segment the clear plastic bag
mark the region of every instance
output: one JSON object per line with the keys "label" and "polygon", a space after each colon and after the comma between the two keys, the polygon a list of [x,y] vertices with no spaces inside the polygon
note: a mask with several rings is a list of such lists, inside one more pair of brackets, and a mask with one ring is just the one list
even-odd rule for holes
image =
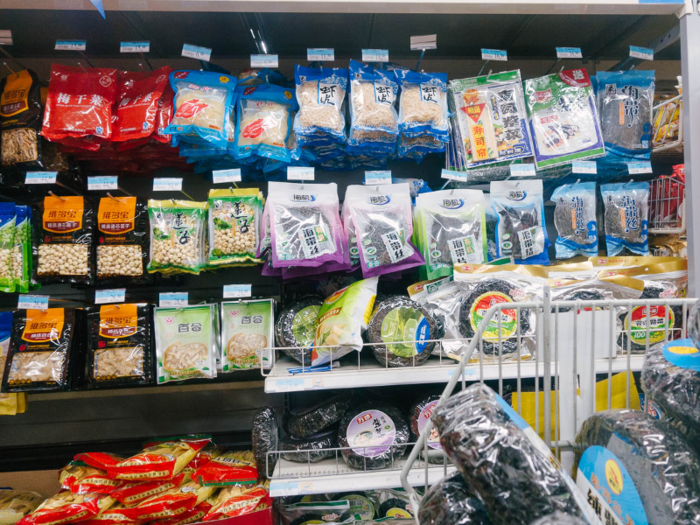
{"label": "clear plastic bag", "polygon": [[455,474],[445,478],[430,488],[421,502],[418,514],[421,524],[428,525],[492,525],[487,512],[478,496],[473,492],[460,474]]}
{"label": "clear plastic bag", "polygon": [[151,232],[149,272],[174,273],[182,272],[198,274],[204,267],[206,258],[205,241],[207,203],[178,200],[148,200],[148,207]]}
{"label": "clear plastic bag", "polygon": [[295,69],[296,96],[299,104],[299,110],[295,118],[294,129],[298,136],[307,136],[320,132],[339,138],[344,138],[345,132],[344,104],[348,81],[348,70],[339,68],[310,68],[297,65]]}
{"label": "clear plastic bag", "polygon": [[344,395],[340,395],[334,397],[311,408],[294,410],[285,416],[285,428],[294,438],[305,438],[321,432],[339,421],[343,416],[350,405],[350,399]]}
{"label": "clear plastic bag", "polygon": [[598,255],[598,241],[596,211],[596,182],[588,182],[561,186],[555,189],[550,200],[556,203],[554,214],[554,221],[558,235],[555,242],[556,259],[570,259],[577,255],[594,256]]}
{"label": "clear plastic bag", "polygon": [[398,116],[395,106],[398,90],[398,85],[388,74],[355,61],[350,60],[350,103],[351,125],[351,143],[360,144],[375,142],[395,142],[398,131]]}
{"label": "clear plastic bag", "polygon": [[627,183],[607,184],[601,185],[601,193],[605,207],[604,218],[607,252],[607,256],[616,256],[626,251],[632,254],[645,256],[649,255],[648,238],[649,196],[649,183],[643,182],[629,182]]}
{"label": "clear plastic bag", "polygon": [[401,132],[417,134],[421,133],[447,138],[449,127],[449,114],[447,102],[447,73],[433,73],[417,72],[406,70],[395,71],[401,87],[401,91],[399,103],[399,128]]}
{"label": "clear plastic bag", "polygon": [[255,188],[210,190],[208,201],[209,208],[208,219],[208,233],[209,239],[208,264],[217,267],[235,264],[257,262],[256,257],[260,235],[260,227],[263,201],[262,192]]}

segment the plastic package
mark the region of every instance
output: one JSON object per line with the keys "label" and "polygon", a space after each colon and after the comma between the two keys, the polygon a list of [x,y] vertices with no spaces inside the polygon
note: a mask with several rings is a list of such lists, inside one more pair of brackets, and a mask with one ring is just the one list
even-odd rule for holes
{"label": "plastic package", "polygon": [[14,203],[10,202],[0,204],[0,292],[11,293],[15,291],[15,281],[13,277],[12,251],[14,247],[16,230],[15,226],[16,222],[16,207]]}
{"label": "plastic package", "polygon": [[525,96],[533,142],[535,163],[538,170],[563,164],[569,164],[573,161],[602,156],[605,152],[604,144],[593,91],[588,73],[585,69],[575,69],[524,81]]}
{"label": "plastic package", "polygon": [[455,474],[445,478],[429,489],[422,501],[418,514],[421,524],[426,525],[492,525],[487,512],[479,498],[469,487],[460,474]]}
{"label": "plastic package", "polygon": [[141,502],[137,506],[125,508],[123,512],[128,517],[134,520],[141,521],[148,521],[156,518],[161,519],[175,517],[192,509],[207,499],[214,491],[215,487],[203,487],[195,482],[189,481],[179,486]]}
{"label": "plastic package", "polygon": [[213,502],[212,508],[210,510],[202,521],[212,521],[240,516],[252,513],[259,509],[271,507],[271,502],[268,491],[264,486],[256,485],[252,487],[235,485],[223,488]]}
{"label": "plastic package", "polygon": [[258,262],[256,258],[259,240],[263,198],[260,190],[252,188],[237,189],[210,190],[208,201],[209,210],[208,217],[208,231],[209,239],[208,262],[210,266],[224,266],[243,263]]}
{"label": "plastic package", "polygon": [[354,523],[355,520],[350,510],[350,503],[346,500],[339,501],[313,502],[302,502],[279,506],[279,511],[282,525],[299,525],[320,523],[319,524],[327,523],[331,524]]}
{"label": "plastic package", "polygon": [[310,366],[312,357],[312,348],[316,331],[316,324],[323,301],[320,296],[309,295],[301,298],[279,313],[275,327],[275,339],[279,347],[288,347],[283,350],[286,354],[305,366]]}
{"label": "plastic package", "polygon": [[120,481],[109,478],[107,472],[87,465],[78,461],[73,461],[59,471],[59,479],[62,489],[69,490],[75,494],[110,494],[123,483]]}
{"label": "plastic package", "polygon": [[384,403],[371,403],[367,402],[347,410],[340,423],[338,434],[339,447],[345,448],[342,452],[343,458],[350,467],[361,470],[378,470],[393,467],[396,461],[404,455],[409,439],[409,427],[405,419],[399,410],[392,406]]}
{"label": "plastic package", "polygon": [[73,494],[69,491],[62,491],[47,499],[34,511],[17,522],[20,525],[61,525],[81,519],[82,520],[94,517],[111,506],[114,500],[109,495],[87,494]]}
{"label": "plastic package", "polygon": [[9,489],[0,489],[0,524],[5,525],[12,525],[37,508],[43,502],[45,498],[39,494],[34,492],[13,490]]}
{"label": "plastic package", "polygon": [[558,235],[555,242],[556,259],[569,259],[577,255],[594,256],[598,255],[598,237],[596,217],[596,182],[589,182],[560,186],[554,190],[551,199],[556,205],[554,213],[554,221]]}
{"label": "plastic package", "polygon": [[120,503],[126,506],[133,506],[147,499],[175,488],[181,485],[185,476],[183,472],[174,476],[168,480],[146,482],[140,481],[127,483],[112,492],[111,496]]}
{"label": "plastic package", "polygon": [[348,85],[348,69],[334,68],[311,68],[295,65],[296,96],[299,103],[299,111],[295,118],[294,129],[297,136],[307,136],[321,132],[344,142],[345,130],[344,103]]}
{"label": "plastic package", "polygon": [[258,478],[258,474],[253,453],[249,451],[225,451],[216,455],[208,462],[199,468],[192,476],[201,486],[210,487],[219,487],[240,484],[252,484],[256,482]]}
{"label": "plastic package", "polygon": [[290,437],[283,439],[280,443],[280,450],[283,451],[282,458],[288,461],[303,463],[315,463],[324,459],[332,458],[336,455],[336,451],[328,450],[337,447],[335,431],[327,431],[321,433],[312,435],[305,438],[298,438]]}
{"label": "plastic package", "polygon": [[351,122],[349,143],[357,145],[376,143],[374,142],[395,144],[398,133],[398,116],[395,106],[398,90],[398,86],[394,76],[380,70],[376,70],[359,62],[351,60],[349,69],[350,73],[350,108]]}
{"label": "plastic package", "polygon": [[278,454],[272,454],[268,456],[268,452],[274,451],[278,451],[279,435],[279,429],[275,410],[271,407],[260,407],[253,416],[252,425],[252,446],[257,468],[259,473],[262,478],[267,478],[271,477],[276,465],[278,458]]}
{"label": "plastic package", "polygon": [[406,492],[402,489],[381,489],[377,490],[368,491],[367,495],[376,510],[376,518],[382,524],[386,519],[397,518],[414,520],[414,511],[410,500]]}
{"label": "plastic package", "polygon": [[[0,386],[2,386],[3,378],[5,374],[8,355],[12,337],[12,329],[14,313],[11,311],[0,312]],[[0,415],[15,415],[26,411],[26,394],[6,393],[0,393]],[[0,524],[2,524],[2,502],[3,500],[2,491],[0,488]]]}
{"label": "plastic package", "polygon": [[32,226],[31,228],[32,216],[31,207],[27,206],[15,206],[15,228],[14,241],[11,258],[13,283],[15,291],[21,293],[25,293],[29,291],[30,280],[32,275]]}
{"label": "plastic package", "polygon": [[339,421],[343,416],[350,405],[350,400],[348,396],[344,395],[338,395],[313,407],[305,409],[293,410],[286,416],[284,425],[286,430],[295,438],[306,438],[318,434]]}
{"label": "plastic package", "polygon": [[9,75],[0,81],[0,164],[4,167],[12,167],[24,169],[38,169],[45,168],[41,141],[39,135],[42,124],[43,112],[41,104],[41,86],[34,71],[24,70]]}
{"label": "plastic package", "polygon": [[212,505],[210,502],[211,499],[204,501],[190,510],[178,515],[178,516],[168,519],[157,520],[160,525],[188,525],[192,523],[197,523],[203,521],[207,514],[211,511]]}
{"label": "plastic package", "polygon": [[399,104],[399,128],[402,133],[408,133],[413,135],[424,134],[435,136],[447,140],[449,129],[447,98],[447,73],[434,73],[416,72],[408,70],[397,70],[395,73],[399,81],[401,89]]}
{"label": "plastic package", "polygon": [[221,352],[219,360],[222,373],[243,369],[259,368],[261,358],[265,369],[271,368],[274,361],[273,340],[274,305],[272,299],[263,299],[259,300],[247,300],[221,303],[221,331],[222,335]]}
{"label": "plastic package", "polygon": [[601,192],[605,208],[604,219],[607,250],[608,256],[615,256],[625,252],[644,256],[649,255],[648,240],[649,190],[649,183],[643,182],[628,182],[624,183],[601,185]]}
{"label": "plastic package", "polygon": [[[432,416],[437,406],[440,396],[438,395],[429,395],[418,400],[412,405],[409,411],[409,418],[412,440],[417,441],[423,429]],[[436,450],[442,450],[442,446],[439,441],[439,436],[436,428],[434,426],[428,439],[428,448]],[[443,463],[443,458],[430,458],[430,463]]]}

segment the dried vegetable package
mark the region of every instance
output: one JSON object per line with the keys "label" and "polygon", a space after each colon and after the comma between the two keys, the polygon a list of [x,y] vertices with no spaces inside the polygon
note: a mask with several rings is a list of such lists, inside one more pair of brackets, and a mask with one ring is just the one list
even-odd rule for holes
{"label": "dried vegetable package", "polygon": [[272,501],[266,488],[260,484],[252,487],[234,485],[222,489],[214,501],[209,512],[202,521],[210,521],[240,516],[251,513],[260,508],[266,508],[272,505]]}
{"label": "dried vegetable package", "polygon": [[15,291],[16,283],[13,274],[13,261],[12,256],[15,243],[16,229],[16,221],[17,217],[15,204],[11,202],[2,202],[0,205],[0,292],[11,293]]}
{"label": "dried vegetable package", "polygon": [[205,245],[206,239],[207,203],[178,200],[148,200],[148,213],[150,221],[150,261],[148,265],[148,272],[175,273],[191,273],[198,274],[205,267],[206,255]]}
{"label": "dried vegetable package", "polygon": [[185,476],[183,472],[167,480],[155,481],[147,481],[127,482],[123,485],[111,493],[112,497],[124,506],[131,507],[136,505],[140,502],[159,494],[166,492],[179,486],[183,483]]}
{"label": "dried vegetable package", "polygon": [[273,349],[274,341],[273,329],[274,317],[274,307],[272,298],[257,300],[226,302],[221,302],[221,330],[222,334],[220,364],[222,373],[245,369],[260,368],[260,359],[264,369],[271,368],[275,358]]}
{"label": "dried vegetable package", "polygon": [[62,489],[67,490],[75,494],[110,494],[123,483],[118,480],[110,478],[106,471],[92,467],[80,461],[73,461],[60,471],[59,475],[59,479]]}
{"label": "dried vegetable package", "polygon": [[247,451],[223,451],[201,467],[194,473],[193,479],[203,486],[208,487],[221,487],[231,485],[251,484],[255,483],[258,478],[258,473],[253,452]]}
{"label": "dried vegetable package", "polygon": [[74,494],[67,490],[62,491],[47,499],[34,511],[17,522],[18,525],[61,525],[93,518],[112,505],[114,501],[109,495],[89,494]]}
{"label": "dried vegetable package", "polygon": [[336,423],[341,419],[350,405],[350,401],[348,397],[344,395],[339,395],[310,408],[302,409],[294,409],[286,415],[284,425],[286,430],[295,438],[306,438],[319,433]]}
{"label": "dried vegetable package", "polygon": [[519,70],[459,80],[451,80],[449,86],[454,102],[468,168],[480,166],[532,156],[531,138],[528,130],[522,82]]}
{"label": "dried vegetable package", "polygon": [[649,183],[643,182],[627,182],[629,183],[607,184],[601,185],[601,192],[605,208],[604,220],[607,250],[607,256],[614,256],[627,252],[633,254],[645,256],[649,255],[648,240],[649,190]]}
{"label": "dried vegetable package", "polygon": [[535,163],[538,170],[563,164],[570,164],[572,161],[602,156],[605,152],[603,138],[594,95],[589,76],[585,69],[574,69],[533,79],[529,79],[524,82],[525,96],[534,148]]}
{"label": "dried vegetable package", "polygon": [[299,110],[295,117],[294,128],[297,137],[313,138],[313,135],[320,134],[340,142],[345,142],[345,114],[344,106],[348,85],[348,69],[334,68],[312,68],[295,65],[296,98],[299,104]]}
{"label": "dried vegetable package", "polygon": [[263,197],[261,191],[255,188],[237,189],[210,190],[208,201],[209,210],[208,217],[208,230],[209,240],[208,265],[218,267],[244,263],[259,262],[256,258],[260,235]]}
{"label": "dried vegetable package", "polygon": [[14,288],[16,292],[25,293],[29,291],[30,280],[32,275],[32,211],[30,206],[15,206],[15,231],[11,257],[12,273]]}
{"label": "dried vegetable package", "polygon": [[46,499],[39,494],[34,492],[5,489],[0,489],[0,524],[5,525],[12,525],[34,510]]}
{"label": "dried vegetable package", "polygon": [[555,243],[556,259],[570,259],[577,255],[594,256],[598,255],[598,235],[596,213],[596,182],[587,182],[560,186],[554,190],[551,199],[556,205],[554,212],[554,222],[558,233]]}
{"label": "dried vegetable package", "polygon": [[323,303],[323,297],[308,294],[279,312],[275,326],[275,339],[278,347],[283,347],[286,354],[305,366],[311,366],[312,350],[320,308]]}
{"label": "dried vegetable package", "polygon": [[336,456],[336,451],[330,449],[337,448],[336,435],[335,431],[332,430],[316,434],[303,438],[288,437],[280,441],[280,450],[285,452],[280,456],[287,461],[302,463],[315,463],[327,459],[332,458]]}
{"label": "dried vegetable package", "polygon": [[398,115],[395,107],[398,91],[398,86],[395,76],[384,71],[374,69],[357,61],[350,60],[350,114],[351,120],[349,144],[355,146],[363,146],[371,148],[377,145],[388,145],[393,148],[397,140],[398,132]]}
{"label": "dried vegetable package", "polygon": [[447,102],[447,73],[434,73],[416,72],[408,70],[397,70],[395,73],[400,83],[401,91],[399,102],[399,130],[407,136],[429,135],[439,139],[443,142],[448,141],[449,125],[449,114]]}
{"label": "dried vegetable package", "polygon": [[91,285],[94,279],[94,270],[91,260],[95,214],[91,201],[83,196],[61,196],[51,195],[45,197],[38,208],[37,226],[35,234],[35,254],[37,262],[37,279],[41,284],[60,283],[77,283]]}
{"label": "dried vegetable package", "polygon": [[275,455],[268,455],[268,452],[278,450],[279,434],[276,411],[271,407],[261,407],[255,412],[252,422],[252,446],[258,472],[261,478],[269,478],[273,473],[278,457]]}
{"label": "dried vegetable package", "polygon": [[24,169],[40,169],[45,167],[39,133],[41,129],[43,114],[41,103],[41,86],[35,73],[29,70],[23,70],[5,77],[0,83],[0,165],[4,167],[12,167]]}
{"label": "dried vegetable package", "polygon": [[449,477],[444,478],[429,490],[422,501],[418,514],[421,524],[430,525],[492,525],[493,523],[490,519],[484,505],[476,494],[464,480],[461,474],[455,474]]}

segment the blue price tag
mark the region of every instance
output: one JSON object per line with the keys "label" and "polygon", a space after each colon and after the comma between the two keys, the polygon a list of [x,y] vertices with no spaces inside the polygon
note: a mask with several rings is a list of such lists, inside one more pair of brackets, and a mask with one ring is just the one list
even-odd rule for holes
{"label": "blue price tag", "polygon": [[57,40],[55,44],[55,50],[62,50],[85,51],[86,49],[86,40]]}
{"label": "blue price tag", "polygon": [[228,169],[226,170],[215,170],[212,172],[213,182],[215,184],[231,182],[237,182],[241,181],[241,169]]}
{"label": "blue price tag", "polygon": [[391,184],[392,180],[391,171],[365,171],[364,184],[366,185]]}
{"label": "blue price tag", "polygon": [[19,294],[18,300],[17,309],[30,309],[47,310],[49,303],[49,296],[31,295]]}
{"label": "blue price tag", "polygon": [[333,61],[335,60],[333,48],[307,48],[307,61]]}
{"label": "blue price tag", "polygon": [[450,180],[454,180],[466,182],[468,177],[468,172],[455,171],[451,170],[443,169],[441,173],[441,178]]}
{"label": "blue price tag", "polygon": [[148,53],[150,50],[150,41],[121,41],[120,44],[120,53]]}
{"label": "blue price tag", "polygon": [[512,177],[534,177],[536,174],[535,166],[532,164],[510,164],[510,172]]}
{"label": "blue price tag", "polygon": [[389,51],[385,49],[362,49],[362,60],[366,62],[389,62]]}
{"label": "blue price tag", "polygon": [[88,190],[92,191],[99,190],[114,190],[118,189],[118,176],[88,176]]}
{"label": "blue price tag", "polygon": [[628,163],[628,172],[630,175],[641,174],[649,174],[653,173],[652,164],[648,161],[642,161],[638,162],[634,162]]}
{"label": "blue price tag", "polygon": [[172,292],[170,293],[159,293],[159,306],[164,307],[171,307],[188,306],[188,292]]}
{"label": "blue price tag", "polygon": [[28,171],[25,175],[25,184],[56,184],[57,172],[53,171],[48,171],[36,172]]}
{"label": "blue price tag", "polygon": [[125,295],[126,289],[122,288],[121,289],[117,289],[95,290],[95,304],[123,303],[125,300]]}
{"label": "blue price tag", "polygon": [[260,54],[255,54],[250,56],[251,68],[278,68],[278,55]]}
{"label": "blue price tag", "polygon": [[629,55],[630,57],[653,61],[654,59],[654,49],[637,46],[630,46],[630,51]]}
{"label": "blue price tag", "polygon": [[482,60],[501,61],[508,61],[507,55],[507,51],[503,50],[489,49],[482,48],[481,51],[482,56]]}
{"label": "blue price tag", "polygon": [[313,167],[295,167],[291,166],[287,168],[287,180],[290,181],[296,180],[299,181],[313,181],[315,174]]}
{"label": "blue price tag", "polygon": [[574,161],[572,164],[572,173],[577,174],[597,174],[597,163],[594,161]]}
{"label": "blue price tag", "polygon": [[182,191],[182,178],[153,178],[153,191]]}
{"label": "blue price tag", "polygon": [[252,291],[252,284],[236,284],[234,285],[225,285],[223,289],[223,298],[244,298],[251,297]]}
{"label": "blue price tag", "polygon": [[197,60],[210,61],[212,49],[194,45],[188,44],[184,44],[182,49],[181,56],[192,58]]}
{"label": "blue price tag", "polygon": [[581,48],[575,47],[556,47],[557,58],[582,58],[582,53]]}

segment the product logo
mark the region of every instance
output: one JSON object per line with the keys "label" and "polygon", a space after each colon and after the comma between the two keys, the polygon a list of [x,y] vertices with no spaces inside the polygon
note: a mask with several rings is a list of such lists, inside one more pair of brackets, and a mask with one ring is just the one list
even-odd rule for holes
{"label": "product logo", "polygon": [[257,87],[249,87],[244,89],[244,95],[249,95],[256,91]]}
{"label": "product logo", "polygon": [[618,463],[609,458],[605,464],[605,474],[607,482],[612,492],[616,495],[621,494],[624,485],[622,473]]}
{"label": "product logo", "polygon": [[112,78],[108,76],[104,76],[100,78],[99,82],[103,87],[107,87],[111,85],[112,81]]}
{"label": "product logo", "polygon": [[174,318],[172,317],[165,317],[164,320],[164,324],[168,325],[172,325],[174,322]]}
{"label": "product logo", "polygon": [[522,190],[512,190],[508,192],[507,197],[509,200],[516,201],[521,201],[525,199],[527,195],[527,192]]}
{"label": "product logo", "polygon": [[307,194],[294,194],[292,197],[292,201],[297,202],[312,202],[316,200],[315,195]]}
{"label": "product logo", "polygon": [[181,72],[177,72],[174,74],[174,78],[179,79],[184,79],[188,76],[188,72],[186,71],[179,71]]}
{"label": "product logo", "polygon": [[228,312],[228,316],[231,317],[235,317],[239,315],[239,311],[237,310],[232,310]]}
{"label": "product logo", "polygon": [[219,81],[222,83],[227,83],[229,82],[229,78],[227,76],[223,76],[223,75],[219,77]]}
{"label": "product logo", "polygon": [[442,202],[441,206],[444,208],[449,209],[456,209],[461,208],[464,204],[464,203],[463,199],[444,199]]}
{"label": "product logo", "polygon": [[698,353],[698,349],[694,347],[682,346],[670,346],[668,349],[669,352],[676,354],[682,355],[686,355]]}
{"label": "product logo", "polygon": [[340,516],[340,515],[333,513],[325,515],[321,518],[326,522],[335,522]]}
{"label": "product logo", "polygon": [[166,80],[167,78],[167,76],[165,75],[160,75],[156,80],[157,83],[160,83]]}
{"label": "product logo", "polygon": [[374,205],[384,205],[388,204],[391,200],[390,196],[386,195],[377,195],[373,196],[368,197],[368,203]]}
{"label": "product logo", "polygon": [[545,103],[551,100],[552,100],[553,96],[551,90],[552,89],[549,89],[545,91],[536,91],[533,97],[536,103]]}

